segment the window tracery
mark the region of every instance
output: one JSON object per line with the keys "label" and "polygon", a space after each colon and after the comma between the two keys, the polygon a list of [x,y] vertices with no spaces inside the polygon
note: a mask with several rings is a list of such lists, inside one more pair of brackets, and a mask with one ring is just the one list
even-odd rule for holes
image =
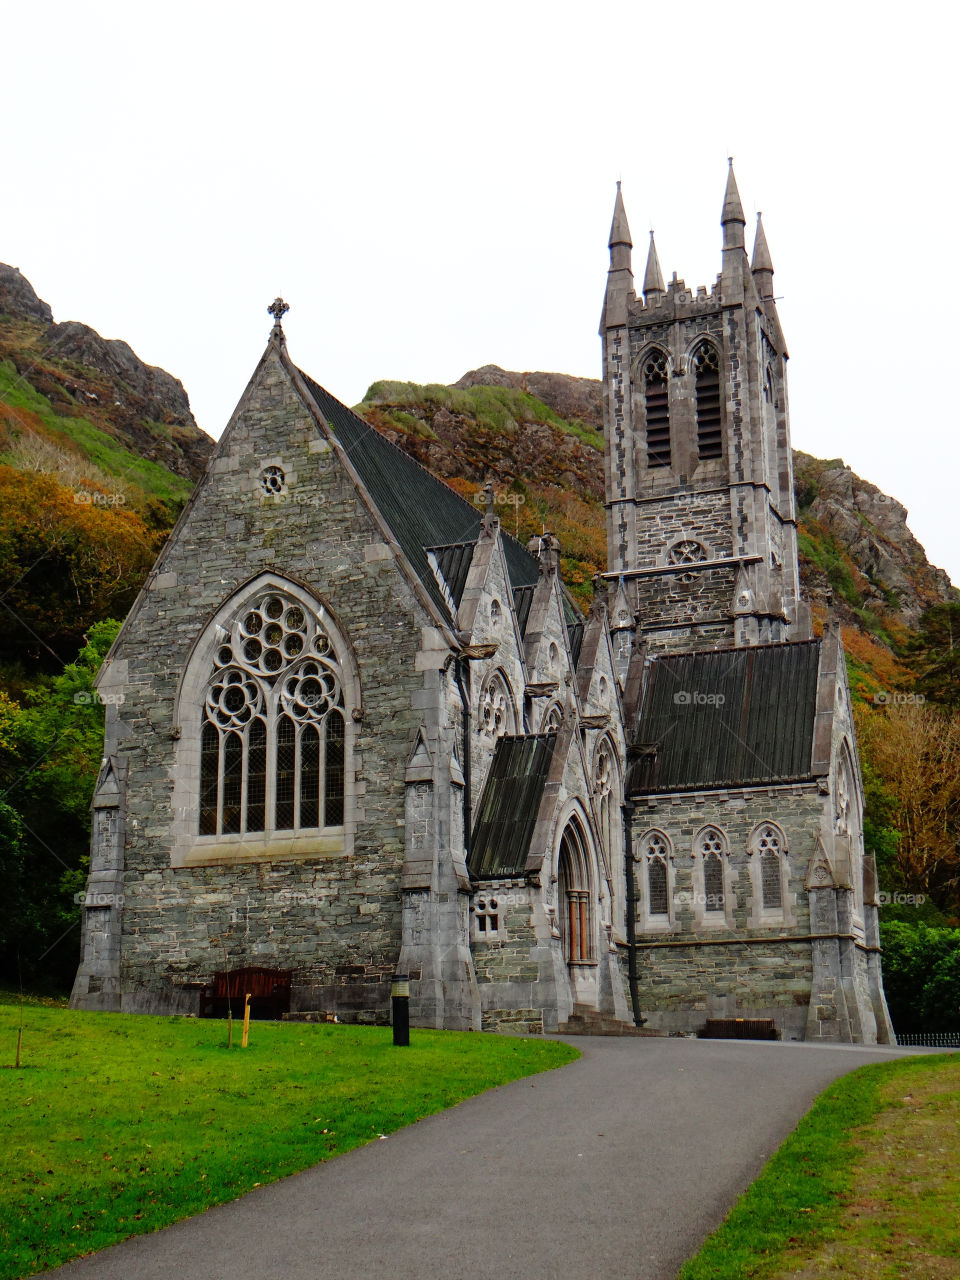
{"label": "window tracery", "polygon": [[549,733],[559,731],[563,721],[563,708],[560,703],[554,702],[548,709],[545,715],[541,732]]}
{"label": "window tracery", "polygon": [[647,839],[646,857],[647,864],[648,913],[652,917],[667,917],[669,912],[667,861],[668,851],[665,837],[660,832],[651,832]]}
{"label": "window tracery", "polygon": [[222,836],[341,827],[344,820],[345,780],[345,728],[342,672],[330,638],[317,617],[279,590],[267,591],[238,614],[214,655],[213,671],[205,689],[201,733],[199,835]]}
{"label": "window tracery", "polygon": [[480,726],[483,732],[494,737],[499,737],[512,732],[513,720],[513,707],[512,698],[504,676],[499,671],[494,673],[481,693],[479,711]]}
{"label": "window tracery", "polygon": [[778,830],[770,824],[761,827],[756,838],[756,849],[760,856],[761,899],[763,908],[767,910],[780,910],[783,906],[781,863],[782,853],[780,836]]}
{"label": "window tracery", "polygon": [[723,859],[726,851],[726,843],[721,833],[715,827],[706,827],[700,836],[698,844],[702,862],[702,872],[705,912],[723,913],[725,909],[725,892]]}

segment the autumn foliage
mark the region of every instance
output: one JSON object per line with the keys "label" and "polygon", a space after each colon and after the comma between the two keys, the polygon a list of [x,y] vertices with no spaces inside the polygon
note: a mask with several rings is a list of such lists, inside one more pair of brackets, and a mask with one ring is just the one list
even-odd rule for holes
{"label": "autumn foliage", "polygon": [[159,549],[158,533],[148,528],[139,516],[112,505],[111,495],[89,487],[75,492],[45,474],[23,472],[0,464],[0,661],[65,661],[75,655],[89,626],[105,617],[126,614]]}

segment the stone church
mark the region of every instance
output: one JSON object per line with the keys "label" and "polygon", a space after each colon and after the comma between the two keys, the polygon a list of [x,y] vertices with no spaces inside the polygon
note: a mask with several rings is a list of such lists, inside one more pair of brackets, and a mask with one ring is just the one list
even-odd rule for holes
{"label": "stone church", "polygon": [[585,617],[560,581],[558,541],[547,533],[523,547],[501,528],[490,488],[473,505],[432,477],[299,369],[288,356],[279,298],[268,344],[197,488],[139,595],[98,677],[106,708],[106,750],[96,790],[76,1008],[198,1014],[219,973],[274,974],[286,1015],[386,1022],[392,974],[409,974],[414,1025],[464,1029],[701,1031],[739,1017],[784,1038],[872,1043],[893,1038],[881,984],[875,869],[861,839],[863,797],[839,627],[830,619],[817,639],[799,588],[784,341],[773,296],[771,258],[759,218],[751,264],[745,249],[745,220],[731,166],[722,211],[722,269],[711,289],[664,281],[652,235],[641,290],[635,292],[628,223],[618,186],[602,321],[608,564]]}

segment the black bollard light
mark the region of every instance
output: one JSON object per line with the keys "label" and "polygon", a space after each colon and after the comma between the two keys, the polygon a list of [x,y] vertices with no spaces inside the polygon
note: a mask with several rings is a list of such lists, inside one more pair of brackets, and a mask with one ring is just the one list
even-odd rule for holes
{"label": "black bollard light", "polygon": [[393,1040],[394,1046],[408,1047],[410,1042],[409,1037],[409,979],[407,974],[394,974],[391,993],[392,1003]]}

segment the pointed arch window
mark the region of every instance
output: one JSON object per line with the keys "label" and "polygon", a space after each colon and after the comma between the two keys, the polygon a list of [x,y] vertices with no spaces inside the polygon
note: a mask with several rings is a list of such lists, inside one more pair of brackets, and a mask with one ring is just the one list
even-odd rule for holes
{"label": "pointed arch window", "polygon": [[621,801],[620,766],[613,742],[605,735],[598,744],[594,758],[593,787],[596,800],[601,845],[607,861],[608,869],[618,865],[622,848],[622,824],[618,821]]}
{"label": "pointed arch window", "polygon": [[567,964],[590,963],[594,961],[593,918],[590,885],[589,867],[584,836],[577,822],[571,819],[564,830],[561,840],[558,861],[558,911],[563,952]]}
{"label": "pointed arch window", "polygon": [[647,461],[650,468],[667,466],[671,464],[670,418],[667,364],[665,355],[658,350],[651,353],[644,363],[643,372],[647,449]]}
{"label": "pointed arch window", "polygon": [[763,910],[781,910],[783,906],[783,895],[781,865],[782,852],[779,832],[774,826],[766,825],[760,829],[757,838],[757,845],[760,858],[761,899]]}
{"label": "pointed arch window", "polygon": [[496,737],[515,732],[515,718],[512,693],[506,678],[501,671],[495,671],[480,694],[479,715],[480,727],[485,734]]}
{"label": "pointed arch window", "polygon": [[205,691],[201,733],[199,835],[218,837],[259,833],[315,831],[343,827],[345,798],[345,705],[341,667],[330,637],[318,618],[301,603],[274,588],[255,598],[234,620],[217,651]]}
{"label": "pointed arch window", "polygon": [[722,427],[719,358],[717,350],[711,343],[702,343],[696,351],[693,362],[694,369],[698,455],[701,460],[720,458],[722,454]]}
{"label": "pointed arch window", "polygon": [[702,860],[703,902],[704,913],[716,913],[722,915],[725,911],[725,891],[724,858],[726,847],[723,836],[716,828],[708,827],[700,834],[699,847]]}
{"label": "pointed arch window", "polygon": [[647,845],[647,866],[648,914],[652,917],[668,917],[669,911],[667,860],[668,852],[665,838],[659,832],[652,832],[648,838]]}

